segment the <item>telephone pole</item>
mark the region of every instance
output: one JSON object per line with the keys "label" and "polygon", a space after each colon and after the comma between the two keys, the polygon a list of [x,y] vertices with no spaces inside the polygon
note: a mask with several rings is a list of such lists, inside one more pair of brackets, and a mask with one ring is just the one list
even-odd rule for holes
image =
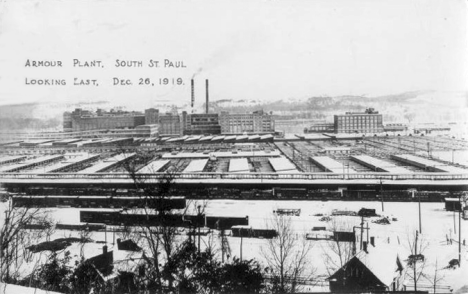
{"label": "telephone pole", "polygon": [[198,254],[200,254],[200,239],[201,235],[200,231],[201,219],[201,215],[200,211],[201,207],[200,205],[197,206],[198,210],[198,224],[197,222],[198,230]]}
{"label": "telephone pole", "polygon": [[461,265],[461,236],[462,232],[461,227],[461,218],[462,208],[461,195],[459,195],[460,208],[459,211],[459,244],[458,248],[459,262],[459,268]]}
{"label": "telephone pole", "polygon": [[417,254],[417,249],[418,235],[418,231],[416,231],[415,242],[414,252],[413,265],[413,271],[414,277],[413,275],[414,283],[414,290],[416,293],[417,289],[417,279],[416,272]]}
{"label": "telephone pole", "polygon": [[382,212],[384,212],[384,202],[383,189],[382,184],[382,180],[380,177],[380,192],[381,202]]}

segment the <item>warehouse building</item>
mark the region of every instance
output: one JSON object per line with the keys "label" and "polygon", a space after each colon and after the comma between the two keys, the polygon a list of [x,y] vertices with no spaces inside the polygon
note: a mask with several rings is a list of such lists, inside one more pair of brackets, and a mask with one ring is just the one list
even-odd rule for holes
{"label": "warehouse building", "polygon": [[368,108],[365,112],[347,112],[343,115],[334,115],[334,123],[335,133],[378,133],[383,132],[382,114],[380,114],[372,108]]}
{"label": "warehouse building", "polygon": [[64,113],[64,131],[83,131],[103,129],[113,129],[134,128],[140,125],[145,125],[145,115],[140,112],[131,112],[110,110],[110,112],[104,112],[103,110],[99,109],[95,112],[84,110],[78,108],[70,113],[68,112]]}
{"label": "warehouse building", "polygon": [[185,110],[182,114],[183,135],[192,135],[215,134],[221,134],[221,127],[219,123],[219,115],[216,113],[192,114],[188,114]]}
{"label": "warehouse building", "polygon": [[270,133],[275,131],[275,125],[271,115],[263,112],[262,110],[250,113],[238,114],[230,114],[227,112],[221,112],[219,120],[221,127],[221,133],[226,134],[256,133]]}

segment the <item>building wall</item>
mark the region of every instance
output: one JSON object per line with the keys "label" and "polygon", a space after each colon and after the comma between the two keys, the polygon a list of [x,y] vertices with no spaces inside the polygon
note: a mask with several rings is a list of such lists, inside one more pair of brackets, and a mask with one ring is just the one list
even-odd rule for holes
{"label": "building wall", "polygon": [[64,112],[64,130],[69,131],[84,131],[104,129],[134,128],[137,126],[145,124],[145,117],[142,113],[136,112],[103,112],[102,110],[98,109],[96,113],[80,109],[76,109],[70,114]]}
{"label": "building wall", "polygon": [[184,111],[182,120],[184,124],[184,128],[183,133],[186,135],[192,135],[215,134],[221,134],[221,127],[219,123],[219,114],[191,114],[187,115]]}
{"label": "building wall", "polygon": [[242,114],[230,114],[226,112],[222,112],[219,119],[221,127],[221,133],[226,134],[237,134],[246,132],[249,133],[257,133],[274,132],[275,128],[274,125],[274,121],[270,115],[263,113],[263,110],[258,112]]}
{"label": "building wall", "polygon": [[159,110],[157,109],[151,108],[145,110],[145,124],[149,125],[156,124],[159,122]]}
{"label": "building wall", "polygon": [[[387,287],[381,284],[380,282],[370,270],[366,267],[354,256],[344,267],[340,269],[333,275],[333,279],[331,279],[329,284],[331,292],[356,292],[379,291],[388,291]],[[392,265],[381,265],[384,266],[394,266]]]}
{"label": "building wall", "polygon": [[373,114],[363,113],[359,114],[355,113],[351,113],[353,114],[337,115],[334,116],[334,127],[336,133],[356,133],[354,132],[363,133],[374,133],[383,132],[382,115],[380,114]]}
{"label": "building wall", "polygon": [[328,132],[333,132],[335,131],[335,127],[334,123],[317,123],[319,124],[314,124],[309,127],[310,128],[305,128],[304,132],[307,133],[312,133],[319,132],[317,133]]}
{"label": "building wall", "polygon": [[72,131],[81,131],[101,129],[129,128],[133,128],[139,125],[145,124],[145,116],[98,116],[94,117],[72,117]]}
{"label": "building wall", "polygon": [[181,133],[181,125],[180,116],[178,115],[174,115],[170,113],[168,113],[164,115],[159,115],[159,134],[162,135],[180,135]]}
{"label": "building wall", "polygon": [[73,131],[72,120],[71,113],[69,112],[64,112],[63,117],[63,131],[65,132],[69,132]]}

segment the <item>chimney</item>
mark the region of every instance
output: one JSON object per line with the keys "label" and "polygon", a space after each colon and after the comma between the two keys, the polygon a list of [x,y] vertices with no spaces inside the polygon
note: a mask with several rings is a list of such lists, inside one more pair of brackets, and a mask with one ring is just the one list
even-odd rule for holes
{"label": "chimney", "polygon": [[373,247],[375,247],[375,237],[371,236],[373,237],[370,237],[370,242]]}
{"label": "chimney", "polygon": [[103,248],[103,254],[106,254],[108,252],[108,248],[107,245],[104,245]]}
{"label": "chimney", "polygon": [[194,103],[195,99],[194,84],[194,81],[195,80],[191,79],[191,107],[193,112]]}
{"label": "chimney", "polygon": [[367,251],[368,247],[368,244],[365,240],[363,243],[363,250],[367,253],[368,253],[368,249]]}
{"label": "chimney", "polygon": [[209,80],[207,79],[205,80],[206,84],[206,114],[208,114],[209,110]]}

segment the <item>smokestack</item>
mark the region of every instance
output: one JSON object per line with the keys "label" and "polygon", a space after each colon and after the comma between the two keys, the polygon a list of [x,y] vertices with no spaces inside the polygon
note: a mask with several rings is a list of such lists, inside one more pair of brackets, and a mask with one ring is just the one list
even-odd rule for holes
{"label": "smokestack", "polygon": [[368,244],[365,240],[363,243],[363,252],[364,250],[367,254],[368,252]]}
{"label": "smokestack", "polygon": [[209,110],[209,81],[208,79],[204,80],[206,81],[206,114],[208,114]]}
{"label": "smokestack", "polygon": [[370,237],[370,242],[373,247],[375,247],[375,237]]}
{"label": "smokestack", "polygon": [[193,111],[194,104],[195,98],[194,85],[194,81],[195,80],[191,79],[191,103],[192,113]]}

